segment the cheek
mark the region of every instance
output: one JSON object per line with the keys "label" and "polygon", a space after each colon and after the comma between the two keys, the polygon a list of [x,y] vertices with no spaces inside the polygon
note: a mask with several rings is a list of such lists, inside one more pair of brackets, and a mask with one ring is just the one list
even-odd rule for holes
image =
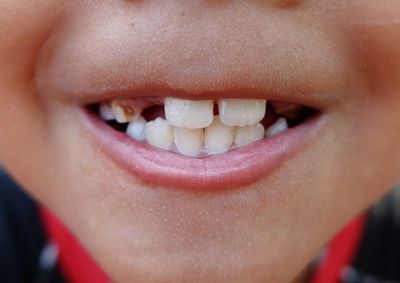
{"label": "cheek", "polygon": [[400,23],[387,26],[361,27],[356,28],[355,32],[361,35],[352,40],[351,44],[357,48],[357,53],[355,57],[357,64],[367,81],[367,84],[376,99],[382,99],[384,95],[391,95],[393,99],[400,99],[398,92],[400,89]]}
{"label": "cheek", "polygon": [[[353,153],[360,161],[361,166],[357,167],[357,173],[366,175],[370,178],[381,178],[385,175],[391,175],[391,179],[400,171],[398,142],[400,138],[400,25],[400,1],[387,1],[383,2],[369,1],[352,1],[348,6],[348,11],[343,13],[342,17],[338,16],[336,20],[341,19],[342,25],[337,22],[337,26],[341,26],[341,30],[348,48],[348,56],[357,70],[357,76],[348,79],[348,87],[351,91],[344,104],[344,115],[348,116],[353,125],[349,138],[353,140]],[[362,158],[373,160],[373,164],[362,163]],[[377,171],[382,171],[377,175]],[[364,168],[365,172],[360,171]]]}
{"label": "cheek", "polygon": [[[0,36],[1,40],[0,49],[0,63],[1,61],[0,80],[7,78],[9,83],[18,83],[30,81],[33,76],[33,67],[35,63],[36,56],[46,38],[53,28],[61,18],[66,6],[62,1],[29,1],[23,0],[19,1],[0,1]],[[2,80],[1,86],[4,85]]]}
{"label": "cheek", "polygon": [[[352,107],[359,113],[358,122],[358,128],[362,129],[360,144],[365,144],[364,156],[375,155],[375,164],[380,164],[382,174],[400,175],[400,165],[398,161],[400,157],[400,151],[398,145],[400,138],[400,36],[400,4],[397,0],[397,5],[390,10],[383,11],[378,9],[374,17],[358,25],[353,26],[352,34],[357,36],[350,37],[349,46],[353,46],[353,53],[355,64],[358,68],[362,77],[363,87],[358,89],[359,104]],[[379,178],[381,176],[375,176],[370,172],[369,177]],[[398,16],[392,15],[394,10]]]}
{"label": "cheek", "polygon": [[60,1],[0,1],[0,104],[1,108],[0,115],[0,137],[6,137],[0,139],[0,159],[11,172],[18,172],[17,178],[25,184],[36,183],[31,167],[40,167],[44,158],[45,146],[48,142],[46,124],[46,112],[33,82],[34,75],[34,67],[37,55],[42,45],[55,23],[60,19],[64,6]]}
{"label": "cheek", "polygon": [[363,75],[371,93],[373,93],[375,98],[380,99],[385,94],[397,94],[400,88],[400,1],[389,0],[384,2],[368,1],[355,1],[349,4],[349,12],[345,16],[343,29],[345,34],[346,40],[351,48],[351,55],[354,60],[354,64]]}

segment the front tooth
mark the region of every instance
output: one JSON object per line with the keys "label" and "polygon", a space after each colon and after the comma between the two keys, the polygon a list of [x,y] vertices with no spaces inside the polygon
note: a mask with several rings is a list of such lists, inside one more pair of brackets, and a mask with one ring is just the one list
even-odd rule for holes
{"label": "front tooth", "polygon": [[132,121],[128,124],[128,126],[126,132],[128,135],[138,141],[142,141],[146,140],[145,129],[147,123],[145,119],[141,116],[136,120]]}
{"label": "front tooth", "polygon": [[99,113],[101,118],[105,121],[110,121],[115,119],[115,118],[112,112],[110,105],[106,103],[101,103],[99,107]]}
{"label": "front tooth", "polygon": [[204,140],[205,144],[205,147],[210,154],[216,154],[223,153],[229,150],[232,146],[235,128],[230,126],[227,126],[221,123],[219,116],[215,116],[213,122],[209,127],[205,128],[205,136]]}
{"label": "front tooth", "polygon": [[266,100],[254,99],[220,99],[218,102],[219,110],[219,114],[221,118],[222,123],[229,126],[244,126],[255,125],[262,120],[265,115],[266,105]]}
{"label": "front tooth", "polygon": [[167,121],[173,126],[178,127],[193,129],[198,128],[204,128],[208,126],[212,123],[213,117],[213,106],[214,108],[213,100],[198,100],[200,101],[189,100],[167,97],[164,101],[165,113]]}
{"label": "front tooth", "polygon": [[167,121],[161,118],[157,118],[156,120],[148,122],[146,125],[145,129],[145,133],[147,140],[149,144],[159,148],[165,149],[169,149],[171,146],[173,142],[173,126],[169,125]]}
{"label": "front tooth", "polygon": [[264,138],[265,130],[263,125],[259,123],[257,125],[241,127],[237,127],[236,129],[235,138],[235,145],[239,146],[243,146],[262,139]]}
{"label": "front tooth", "polygon": [[286,119],[284,118],[279,118],[276,122],[267,129],[266,133],[266,137],[271,137],[275,136],[288,129],[288,125]]}
{"label": "front tooth", "polygon": [[116,99],[111,102],[111,108],[112,112],[115,117],[116,121],[119,123],[125,123],[130,122],[137,119],[141,114],[143,109],[135,105],[133,101],[120,99]]}
{"label": "front tooth", "polygon": [[174,128],[174,136],[175,144],[179,153],[190,156],[196,156],[199,152],[203,143],[204,135],[204,129],[194,129],[178,128]]}

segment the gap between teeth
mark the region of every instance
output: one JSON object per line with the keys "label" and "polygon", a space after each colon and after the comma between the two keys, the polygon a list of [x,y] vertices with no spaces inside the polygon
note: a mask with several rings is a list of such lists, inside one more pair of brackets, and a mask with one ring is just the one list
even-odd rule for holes
{"label": "gap between teeth", "polygon": [[164,108],[166,119],[159,117],[152,121],[147,121],[141,116],[143,109],[139,108],[132,100],[114,100],[110,103],[100,103],[99,112],[101,118],[106,121],[115,120],[119,123],[129,123],[126,130],[126,134],[138,141],[147,143],[158,148],[175,151],[181,154],[189,156],[204,156],[223,153],[238,147],[241,147],[268,137],[274,136],[288,129],[286,118],[280,118],[266,130],[260,122],[265,117],[266,105],[266,100],[256,99],[218,99],[219,115],[213,115],[214,100],[203,100],[197,101],[174,98],[165,98]]}

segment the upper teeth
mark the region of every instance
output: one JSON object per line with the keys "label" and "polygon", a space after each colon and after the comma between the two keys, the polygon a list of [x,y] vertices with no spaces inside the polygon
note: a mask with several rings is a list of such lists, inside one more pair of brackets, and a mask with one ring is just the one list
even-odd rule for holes
{"label": "upper teeth", "polygon": [[146,139],[145,128],[147,123],[145,119],[141,116],[138,119],[130,122],[127,128],[126,133],[130,136],[136,140],[141,141],[147,140]]}
{"label": "upper teeth", "polygon": [[106,103],[101,103],[99,108],[99,112],[102,119],[106,121],[110,121],[115,119],[114,115],[111,109],[111,106]]}
{"label": "upper teeth", "polygon": [[204,128],[208,126],[212,123],[213,119],[213,107],[214,105],[213,100],[204,100],[196,101],[173,98],[165,98],[165,113],[167,121],[172,125],[178,127],[182,127],[192,129],[200,128]]}
{"label": "upper teeth", "polygon": [[124,100],[116,99],[111,102],[111,111],[117,122],[122,123],[126,123],[135,120],[141,115],[142,109],[136,106],[134,102],[129,100]]}
{"label": "upper teeth", "polygon": [[218,102],[220,118],[222,123],[226,125],[233,126],[246,126],[255,125],[263,119],[265,115],[266,105],[266,100],[254,99],[220,99]]}
{"label": "upper teeth", "polygon": [[165,98],[164,105],[166,120],[158,117],[153,121],[147,122],[141,114],[143,109],[137,106],[129,100],[114,100],[110,103],[102,103],[99,108],[100,115],[105,121],[114,120],[120,123],[129,123],[126,130],[127,135],[139,141],[146,141],[153,146],[164,149],[176,149],[179,153],[190,156],[196,156],[204,152],[208,154],[217,154],[226,152],[234,146],[243,146],[255,142],[264,138],[276,135],[288,128],[286,119],[282,118],[278,119],[276,123],[265,130],[263,125],[259,122],[265,117],[266,100],[256,99],[222,99],[218,100],[219,115],[214,116],[214,100],[202,100],[194,101],[175,98]]}

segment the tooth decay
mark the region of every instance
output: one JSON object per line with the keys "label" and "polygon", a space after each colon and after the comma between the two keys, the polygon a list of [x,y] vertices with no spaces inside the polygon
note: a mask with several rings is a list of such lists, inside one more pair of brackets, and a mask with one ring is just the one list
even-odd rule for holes
{"label": "tooth decay", "polygon": [[127,123],[126,134],[139,142],[145,142],[158,148],[175,150],[181,154],[189,156],[196,156],[200,154],[218,154],[226,152],[235,147],[240,147],[261,140],[265,137],[271,137],[280,133],[289,127],[285,118],[280,118],[271,126],[266,131],[260,122],[265,117],[266,100],[256,99],[218,99],[219,115],[214,115],[214,100],[188,100],[168,97],[164,99],[164,107],[166,119],[159,117],[152,121],[147,122],[145,118],[141,115],[143,111],[143,106],[138,106],[131,100],[116,99],[108,103],[100,103],[99,108],[99,113],[102,119],[106,121],[115,120],[119,123]]}
{"label": "tooth decay", "polygon": [[116,99],[111,102],[111,111],[113,115],[118,123],[126,123],[135,120],[141,115],[142,109],[137,106],[136,106],[134,102],[129,100]]}

